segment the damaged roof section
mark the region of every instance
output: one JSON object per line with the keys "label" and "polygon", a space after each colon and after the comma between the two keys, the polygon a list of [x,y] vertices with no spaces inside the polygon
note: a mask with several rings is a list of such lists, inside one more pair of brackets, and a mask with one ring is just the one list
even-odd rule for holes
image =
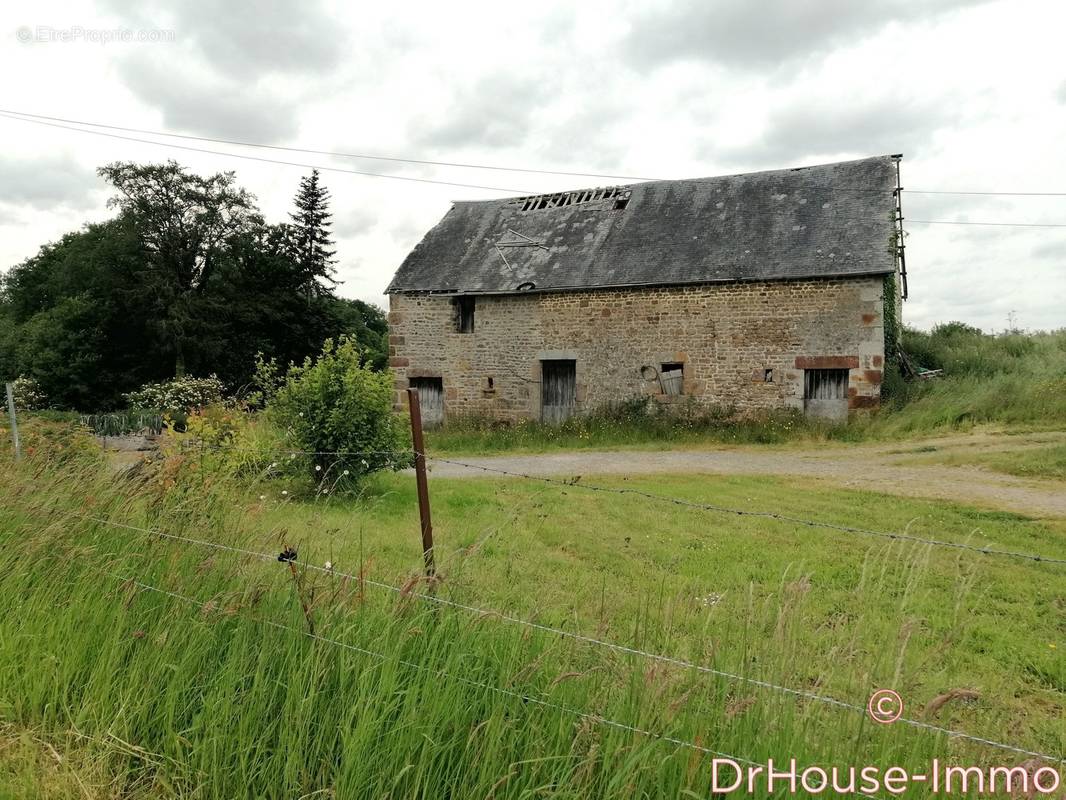
{"label": "damaged roof section", "polygon": [[674,285],[745,280],[795,279],[892,273],[895,269],[894,236],[896,158],[884,156],[826,165],[702,179],[663,181],[478,202],[458,202],[405,259],[389,287],[388,293],[417,292],[500,293],[643,285]]}

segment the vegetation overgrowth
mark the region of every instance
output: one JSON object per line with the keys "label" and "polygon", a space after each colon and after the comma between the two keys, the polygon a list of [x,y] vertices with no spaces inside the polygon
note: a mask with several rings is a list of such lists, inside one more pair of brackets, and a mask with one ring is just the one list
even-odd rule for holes
{"label": "vegetation overgrowth", "polygon": [[[212,454],[165,447],[158,459],[118,474],[79,428],[35,419],[26,429],[27,456],[17,465],[1,443],[0,521],[6,557],[0,592],[18,603],[0,624],[0,733],[22,746],[55,752],[67,766],[48,788],[54,797],[178,798],[350,796],[634,797],[710,796],[711,754],[686,744],[757,761],[795,757],[801,765],[896,764],[925,770],[933,756],[953,764],[1015,764],[1024,757],[903,725],[879,726],[859,713],[604,648],[422,600],[423,592],[751,677],[862,704],[873,687],[894,686],[912,703],[909,715],[1062,757],[1066,749],[1061,723],[1066,676],[1056,604],[1066,590],[1066,575],[1055,567],[798,528],[774,521],[717,516],[626,497],[497,480],[433,481],[440,581],[431,587],[418,578],[417,509],[410,477],[382,474],[367,481],[358,497],[301,493],[294,475],[228,471]],[[756,479],[662,477],[620,484],[730,505],[787,505],[798,515],[1064,555],[1061,528],[1011,515]],[[39,797],[46,770],[19,769],[0,754],[0,791]],[[154,535],[152,530],[267,554],[268,560]]]}

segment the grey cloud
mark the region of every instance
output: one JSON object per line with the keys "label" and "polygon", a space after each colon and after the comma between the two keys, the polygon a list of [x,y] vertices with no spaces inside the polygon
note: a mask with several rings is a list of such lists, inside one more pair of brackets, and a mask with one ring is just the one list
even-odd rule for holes
{"label": "grey cloud", "polygon": [[280,105],[279,99],[255,85],[208,78],[197,80],[188,72],[177,72],[165,62],[138,54],[120,63],[119,70],[127,87],[143,102],[159,108],[163,113],[163,127],[169,130],[196,133],[204,135],[269,143],[281,141],[293,135],[298,130],[296,110]]}
{"label": "grey cloud", "polygon": [[3,156],[0,160],[0,186],[5,187],[0,201],[13,207],[20,206],[46,211],[62,208],[82,210],[98,205],[96,196],[103,187],[92,170],[81,166],[67,158],[56,158],[26,159]]}
{"label": "grey cloud", "polygon": [[709,144],[701,155],[751,167],[800,165],[815,159],[900,153],[913,157],[929,146],[934,131],[955,121],[957,114],[947,105],[935,101],[907,102],[890,96],[866,101],[819,101],[795,103],[784,107],[770,116],[766,129],[759,137],[744,145],[724,147]]}
{"label": "grey cloud", "polygon": [[416,144],[436,148],[443,152],[469,146],[496,148],[523,145],[530,133],[530,128],[552,91],[552,84],[533,75],[515,76],[494,74],[459,89],[442,120],[435,122],[425,117],[415,120],[411,140]]}
{"label": "grey cloud", "polygon": [[1057,97],[1060,103],[1066,104],[1066,80],[1060,86],[1057,93]]}
{"label": "grey cloud", "polygon": [[1046,241],[1037,245],[1031,249],[1030,254],[1034,259],[1053,261],[1057,261],[1066,264],[1066,237],[1054,237]]}
{"label": "grey cloud", "polygon": [[340,22],[327,14],[321,3],[314,0],[294,4],[285,0],[260,0],[253,4],[221,0],[186,0],[180,4],[151,0],[134,4],[118,0],[111,0],[110,6],[126,21],[157,28],[172,27],[178,44],[194,48],[206,63],[222,75],[243,80],[256,79],[265,73],[314,74],[327,72],[338,65],[344,52],[344,30]]}
{"label": "grey cloud", "polygon": [[341,238],[356,237],[368,233],[378,225],[378,215],[372,212],[360,209],[343,211],[334,211],[332,223],[332,230],[336,237]]}
{"label": "grey cloud", "polygon": [[[838,45],[863,38],[894,22],[907,22],[936,15],[959,7],[978,5],[985,0],[864,0],[820,0],[813,2],[798,0],[768,0],[761,2],[746,0],[674,0],[664,7],[644,10],[635,17],[632,29],[622,43],[632,63],[645,67],[691,59],[744,68],[776,65],[798,57],[818,54]],[[891,64],[885,64],[886,75],[891,69]]]}

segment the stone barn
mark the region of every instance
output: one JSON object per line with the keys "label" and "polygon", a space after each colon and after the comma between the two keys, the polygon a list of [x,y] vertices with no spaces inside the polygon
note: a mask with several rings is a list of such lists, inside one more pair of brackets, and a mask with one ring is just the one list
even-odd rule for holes
{"label": "stone barn", "polygon": [[427,425],[463,416],[512,421],[527,419],[553,421],[632,398],[650,398],[650,402],[734,408],[743,412],[791,408],[834,419],[878,405],[886,353],[894,352],[906,279],[900,235],[899,156],[884,156],[826,165],[702,179],[660,181],[475,202],[457,202],[406,258],[390,283],[390,354],[401,405],[406,387],[416,387]]}

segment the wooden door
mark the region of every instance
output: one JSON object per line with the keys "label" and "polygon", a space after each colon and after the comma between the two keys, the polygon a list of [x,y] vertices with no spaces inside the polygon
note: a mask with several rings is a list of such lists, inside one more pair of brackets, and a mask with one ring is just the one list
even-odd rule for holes
{"label": "wooden door", "polygon": [[411,378],[410,385],[417,390],[423,426],[427,428],[440,426],[444,420],[444,396],[442,378],[436,377],[427,378]]}
{"label": "wooden door", "polygon": [[560,423],[572,415],[576,402],[576,360],[546,360],[542,362],[542,421],[549,423]]}

